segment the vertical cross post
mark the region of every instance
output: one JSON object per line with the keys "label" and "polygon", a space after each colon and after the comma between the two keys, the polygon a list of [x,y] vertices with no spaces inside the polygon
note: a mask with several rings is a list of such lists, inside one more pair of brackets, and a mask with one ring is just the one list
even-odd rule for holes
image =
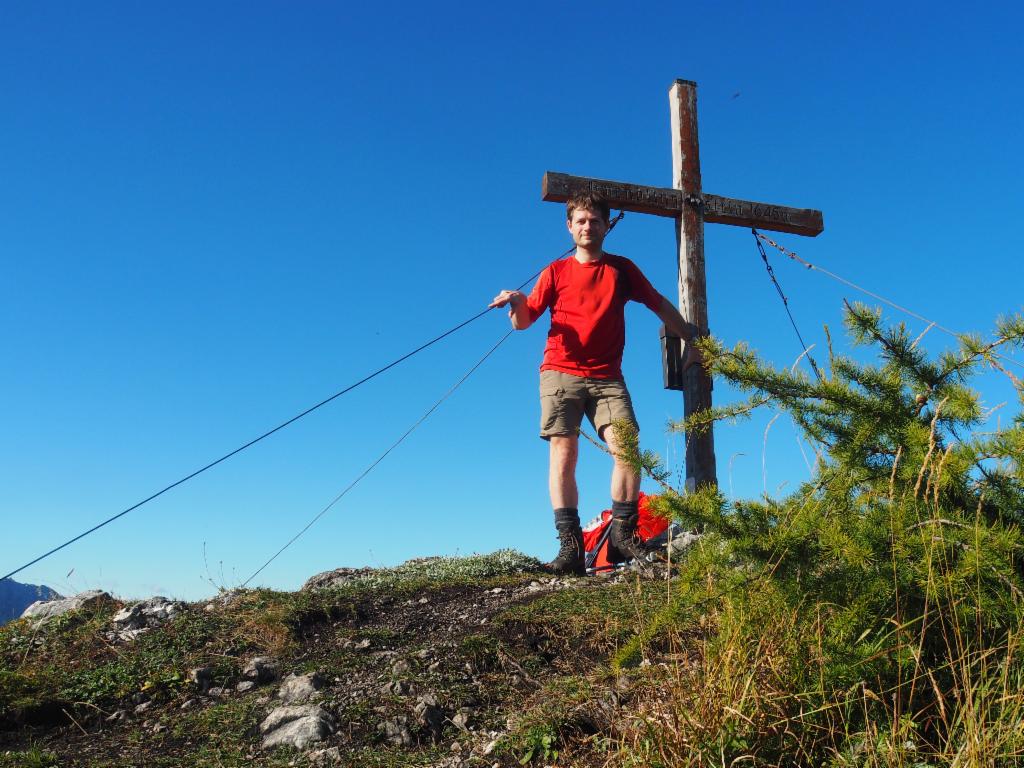
{"label": "vertical cross post", "polygon": [[[709,334],[704,253],[704,213],[700,201],[702,197],[695,81],[676,80],[670,90],[673,167],[673,187],[681,191],[682,203],[680,214],[676,221],[678,265],[679,310],[684,319],[693,326],[697,337]],[[709,429],[702,434],[686,434],[686,485],[688,490],[717,482],[713,434]],[[683,382],[684,416],[688,417],[693,413],[711,406],[712,379],[701,366],[692,366],[685,372]]]}

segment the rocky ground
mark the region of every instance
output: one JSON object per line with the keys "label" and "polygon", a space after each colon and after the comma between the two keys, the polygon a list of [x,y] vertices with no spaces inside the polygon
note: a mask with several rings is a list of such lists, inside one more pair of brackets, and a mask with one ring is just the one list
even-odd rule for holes
{"label": "rocky ground", "polygon": [[630,674],[612,670],[608,660],[664,602],[666,575],[642,578],[627,571],[601,577],[554,579],[538,572],[536,561],[508,552],[470,558],[421,560],[385,570],[340,570],[318,575],[296,594],[258,590],[227,592],[203,603],[188,604],[157,598],[129,604],[99,592],[79,596],[74,603],[35,605],[24,619],[0,628],[0,766],[234,766],[407,766],[606,765],[620,750],[638,690]]}

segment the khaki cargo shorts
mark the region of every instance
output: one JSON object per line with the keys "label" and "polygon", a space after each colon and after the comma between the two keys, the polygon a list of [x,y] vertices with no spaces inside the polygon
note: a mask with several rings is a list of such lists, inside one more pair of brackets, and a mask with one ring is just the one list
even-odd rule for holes
{"label": "khaki cargo shorts", "polygon": [[638,428],[630,397],[624,381],[589,378],[572,375],[556,371],[540,371],[540,391],[541,409],[540,436],[545,440],[557,435],[576,435],[585,414],[600,437],[603,429],[614,421],[623,420]]}

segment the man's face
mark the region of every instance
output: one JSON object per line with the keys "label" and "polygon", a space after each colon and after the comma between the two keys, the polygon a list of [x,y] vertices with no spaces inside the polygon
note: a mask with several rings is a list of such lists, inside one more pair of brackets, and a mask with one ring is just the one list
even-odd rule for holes
{"label": "man's face", "polygon": [[577,209],[573,211],[572,218],[566,222],[576,246],[588,249],[599,249],[602,245],[609,226],[600,213],[585,209]]}

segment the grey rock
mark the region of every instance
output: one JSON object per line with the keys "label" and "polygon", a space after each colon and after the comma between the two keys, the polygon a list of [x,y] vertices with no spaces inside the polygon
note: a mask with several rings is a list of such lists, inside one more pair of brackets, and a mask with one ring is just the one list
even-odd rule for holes
{"label": "grey rock", "polygon": [[468,725],[473,714],[472,708],[468,707],[463,707],[452,717],[451,721],[457,728],[464,731],[468,731]]}
{"label": "grey rock", "polygon": [[409,673],[411,670],[411,666],[409,662],[403,659],[399,659],[392,665],[391,672],[392,676],[398,676]]}
{"label": "grey rock", "polygon": [[386,741],[391,744],[397,746],[411,746],[415,743],[412,734],[408,726],[408,719],[404,716],[400,716],[386,720],[377,727],[384,735]]}
{"label": "grey rock", "polygon": [[108,722],[116,722],[123,719],[127,716],[127,710],[122,709],[117,710],[104,719]]}
{"label": "grey rock", "polygon": [[284,706],[273,709],[260,725],[260,732],[263,736],[262,747],[267,748],[278,746],[291,746],[301,750],[312,744],[323,740],[334,731],[335,725],[330,715],[320,706],[315,704]]}
{"label": "grey rock", "polygon": [[694,544],[700,539],[701,534],[691,531],[683,531],[673,536],[669,545],[673,558],[683,554]]}
{"label": "grey rock", "polygon": [[411,688],[410,684],[406,681],[392,681],[382,686],[382,692],[386,695],[402,696],[406,695],[410,692]]}
{"label": "grey rock", "polygon": [[313,751],[307,754],[308,764],[316,768],[328,768],[342,764],[342,757],[339,747],[332,747],[327,749]]}
{"label": "grey rock", "polygon": [[418,724],[429,732],[435,743],[440,737],[442,732],[445,719],[444,711],[438,705],[437,698],[430,693],[420,697],[414,709],[414,713]]}
{"label": "grey rock", "polygon": [[180,613],[185,604],[179,601],[174,601],[161,596],[156,596],[125,607],[110,620],[114,630],[106,635],[111,641],[132,642],[141,634],[151,629],[162,625],[171,620]]}
{"label": "grey rock", "polygon": [[279,678],[280,672],[278,664],[276,660],[270,657],[262,656],[258,656],[250,660],[242,670],[242,676],[247,680],[251,680],[258,684],[263,684],[272,682]]}
{"label": "grey rock", "polygon": [[210,605],[217,607],[226,607],[236,602],[244,594],[246,590],[240,588],[227,590],[223,588],[217,596],[210,600]]}
{"label": "grey rock", "polygon": [[324,680],[317,672],[304,675],[289,675],[283,682],[277,694],[278,698],[287,704],[295,704],[309,700],[316,695],[319,689],[323,687]]}
{"label": "grey rock", "polygon": [[21,618],[31,618],[41,623],[69,612],[79,610],[112,601],[113,599],[108,593],[100,590],[90,590],[71,597],[61,599],[44,601],[37,601],[28,606],[21,614]]}
{"label": "grey rock", "polygon": [[[473,764],[464,760],[461,752],[456,752],[450,756],[441,758],[437,761],[430,764],[430,768],[466,768]],[[547,766],[544,768],[552,768],[552,766]]]}
{"label": "grey rock", "polygon": [[205,693],[209,689],[212,678],[212,667],[208,666],[205,666],[192,669],[188,672],[188,680],[198,688],[201,693]]}
{"label": "grey rock", "polygon": [[183,710],[187,710],[191,709],[195,707],[197,703],[196,699],[189,699],[181,704],[180,709]]}
{"label": "grey rock", "polygon": [[613,692],[609,692],[604,695],[592,698],[577,708],[573,717],[574,724],[582,726],[587,733],[614,735],[619,735],[621,731],[620,717],[618,711],[618,696]]}
{"label": "grey rock", "polygon": [[182,602],[174,601],[162,596],[156,596],[126,607],[112,617],[112,623],[119,629],[143,629],[158,626],[174,618],[184,606]]}
{"label": "grey rock", "polygon": [[137,705],[134,709],[134,714],[138,715],[143,713],[149,709],[152,705],[152,701],[147,701]]}
{"label": "grey rock", "polygon": [[372,568],[365,567],[360,569],[348,568],[341,568],[317,574],[308,579],[302,587],[300,591],[308,591],[335,588],[360,580],[373,572]]}
{"label": "grey rock", "polygon": [[110,641],[118,642],[117,641],[128,643],[133,641],[147,630],[143,628],[137,629],[126,629],[124,630],[105,633],[105,637]]}
{"label": "grey rock", "polygon": [[223,687],[212,687],[207,691],[207,695],[214,697],[219,697],[223,696],[228,693],[228,689]]}
{"label": "grey rock", "polygon": [[239,683],[236,687],[236,691],[243,693],[253,689],[256,687],[256,683],[251,680],[247,680]]}

